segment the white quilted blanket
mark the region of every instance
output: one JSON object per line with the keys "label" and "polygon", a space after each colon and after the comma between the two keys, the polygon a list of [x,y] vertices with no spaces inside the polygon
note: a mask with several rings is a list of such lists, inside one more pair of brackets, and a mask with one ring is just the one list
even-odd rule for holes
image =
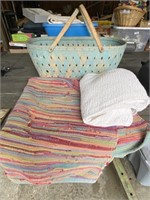
{"label": "white quilted blanket", "polygon": [[105,127],[112,126],[130,126],[133,121],[133,115],[140,111],[144,110],[150,103],[150,99],[147,94],[144,88],[136,77],[131,71],[124,69],[119,68],[110,71],[99,74],[88,74],[83,77],[80,81],[81,101],[81,113],[83,121],[86,124]]}

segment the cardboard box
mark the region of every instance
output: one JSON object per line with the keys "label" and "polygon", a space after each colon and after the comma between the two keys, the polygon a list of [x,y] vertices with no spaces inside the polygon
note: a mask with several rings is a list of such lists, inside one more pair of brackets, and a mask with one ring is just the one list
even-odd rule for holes
{"label": "cardboard box", "polygon": [[17,33],[15,34],[10,35],[12,36],[12,41],[15,42],[26,42],[27,41],[35,35],[31,33]]}
{"label": "cardboard box", "polygon": [[37,23],[42,23],[46,22],[49,15],[49,12],[46,11],[42,9],[38,8],[23,8],[23,15],[32,21],[32,22]]}
{"label": "cardboard box", "polygon": [[16,42],[10,41],[9,44],[9,46],[22,47],[26,47],[26,43],[24,42],[20,43],[22,42]]}

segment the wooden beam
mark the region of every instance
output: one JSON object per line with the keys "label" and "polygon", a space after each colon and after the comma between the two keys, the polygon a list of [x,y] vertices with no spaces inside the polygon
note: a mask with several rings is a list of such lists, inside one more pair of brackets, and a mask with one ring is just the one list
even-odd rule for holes
{"label": "wooden beam", "polygon": [[12,8],[11,1],[1,1],[1,6],[6,10],[12,10]]}
{"label": "wooden beam", "polygon": [[0,27],[1,35],[1,39],[3,43],[4,50],[8,51],[8,47],[9,47],[8,43],[10,39],[10,35],[7,30],[7,28],[4,21],[3,16],[1,16],[1,29]]}
{"label": "wooden beam", "polygon": [[18,20],[17,23],[18,26],[21,26],[29,21],[29,18],[28,20],[25,16],[24,18]]}
{"label": "wooden beam", "polygon": [[132,185],[126,172],[121,162],[121,159],[116,158],[113,160],[113,164],[116,170],[120,180],[122,184],[128,198],[128,200],[138,200],[136,196],[135,192]]}
{"label": "wooden beam", "polygon": [[99,19],[101,20],[106,20],[112,18],[112,15],[114,14],[111,14],[104,16]]}

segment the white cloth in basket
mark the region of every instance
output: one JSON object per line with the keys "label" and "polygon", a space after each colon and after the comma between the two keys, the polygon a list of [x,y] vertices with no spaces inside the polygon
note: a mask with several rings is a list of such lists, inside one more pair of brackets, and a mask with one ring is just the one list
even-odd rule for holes
{"label": "white cloth in basket", "polygon": [[150,103],[150,99],[147,94],[144,88],[136,77],[131,71],[124,69],[119,68],[117,69],[111,70],[107,72],[104,72],[100,74],[95,74],[93,73],[85,75],[80,81],[81,101],[81,113],[83,122],[90,125],[106,127],[111,126],[131,126],[133,119],[133,115],[142,110],[146,108]]}
{"label": "white cloth in basket", "polygon": [[[47,17],[47,22],[50,24],[62,24],[67,22],[70,17],[71,16],[62,16],[54,14],[51,14],[50,12],[48,19]],[[75,20],[71,23],[84,23],[79,20],[79,19],[75,18]]]}

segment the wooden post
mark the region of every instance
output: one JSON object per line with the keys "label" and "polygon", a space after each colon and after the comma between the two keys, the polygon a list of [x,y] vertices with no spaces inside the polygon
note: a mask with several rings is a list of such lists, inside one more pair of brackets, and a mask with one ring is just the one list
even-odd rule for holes
{"label": "wooden post", "polygon": [[130,181],[126,172],[122,164],[120,159],[116,158],[113,160],[113,164],[116,170],[120,180],[122,184],[128,198],[128,200],[138,200],[136,196],[135,192]]}

